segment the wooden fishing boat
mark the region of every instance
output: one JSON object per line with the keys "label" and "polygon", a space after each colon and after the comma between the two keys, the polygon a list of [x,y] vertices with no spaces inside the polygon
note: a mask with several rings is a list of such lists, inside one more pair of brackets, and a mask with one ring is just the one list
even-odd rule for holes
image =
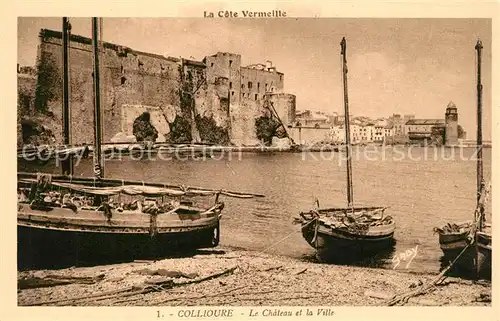
{"label": "wooden fishing boat", "polygon": [[491,275],[492,257],[492,235],[491,226],[483,231],[476,232],[476,243],[477,265],[477,269],[478,273],[488,279],[491,279]]}
{"label": "wooden fishing boat", "polygon": [[391,246],[394,243],[393,236],[395,228],[392,216],[384,216],[385,207],[351,207],[349,208],[336,208],[312,210],[307,213],[299,213],[302,220],[302,234],[304,238],[312,247],[316,249],[316,255],[322,261],[348,261],[354,258],[361,258],[374,254]]}
{"label": "wooden fishing boat", "polygon": [[483,146],[482,137],[482,95],[481,72],[481,53],[483,46],[479,39],[475,47],[478,56],[477,75],[477,174],[477,203],[472,220],[460,223],[448,223],[438,228],[434,228],[435,233],[439,236],[440,247],[443,253],[443,259],[445,263],[454,262],[454,271],[464,275],[491,279],[492,238],[491,229],[491,225],[485,223],[484,203],[489,192],[489,186],[486,186],[483,179],[483,167],[482,150]]}
{"label": "wooden fishing boat", "polygon": [[345,112],[345,143],[344,147],[347,154],[347,197],[348,207],[319,209],[319,202],[316,200],[316,207],[308,212],[302,212],[296,220],[302,227],[302,234],[304,238],[316,251],[317,258],[322,261],[342,261],[368,257],[381,251],[392,248],[394,241],[395,221],[391,216],[385,215],[386,207],[358,207],[353,205],[352,170],[351,160],[349,116],[347,89],[347,78],[346,41],[343,37],[341,44],[341,52],[343,63],[344,104]]}
{"label": "wooden fishing boat", "polygon": [[468,221],[457,224],[455,223],[449,223],[438,228],[434,228],[434,232],[438,234],[439,238],[439,245],[443,254],[443,259],[444,263],[448,264],[458,258],[454,264],[454,271],[467,275],[474,276],[479,270],[479,275],[487,277],[491,272],[491,225],[487,225],[482,232],[478,231],[474,234],[474,221]]}
{"label": "wooden fishing boat", "polygon": [[[18,267],[43,266],[53,262],[57,265],[66,259],[72,264],[110,259],[126,259],[160,255],[167,253],[217,246],[220,238],[220,219],[224,205],[219,196],[242,198],[263,197],[263,195],[154,183],[104,178],[104,170],[100,100],[99,73],[98,26],[97,18],[92,18],[94,102],[94,143],[93,148],[94,178],[73,177],[73,157],[65,157],[62,163],[63,176],[44,173],[18,173],[18,206],[17,217],[18,239]],[[63,17],[63,128],[65,146],[71,146],[69,114],[68,73],[68,19]],[[53,148],[48,152],[69,154],[83,151]],[[31,153],[40,153],[39,149],[34,148]],[[207,201],[210,197],[214,198],[213,202]]]}
{"label": "wooden fishing boat", "polygon": [[488,193],[488,189],[483,189],[481,198],[476,209],[474,220],[458,223],[448,223],[438,228],[434,228],[434,232],[438,234],[440,247],[443,253],[443,258],[444,263],[454,262],[454,266],[453,271],[465,276],[472,276],[491,279],[492,240],[491,225],[485,223],[481,216],[485,215],[481,213],[485,197]]}
{"label": "wooden fishing boat", "polygon": [[32,173],[18,173],[18,235],[19,261],[23,266],[39,263],[44,260],[51,260],[54,256],[63,257],[78,261],[87,261],[96,258],[136,258],[146,256],[156,256],[174,252],[200,248],[217,247],[220,237],[220,219],[224,205],[219,196],[242,198],[251,198],[256,195],[220,190],[214,190],[162,184],[144,183],[133,181],[107,180],[97,181],[91,178],[70,178]]}
{"label": "wooden fishing boat", "polygon": [[455,261],[453,271],[466,276],[477,276],[490,279],[491,277],[492,242],[491,229],[491,225],[486,225],[483,230],[474,232],[474,224],[473,220],[459,224],[447,224],[439,228],[433,230],[438,234],[440,247],[443,253],[443,261],[448,264]]}

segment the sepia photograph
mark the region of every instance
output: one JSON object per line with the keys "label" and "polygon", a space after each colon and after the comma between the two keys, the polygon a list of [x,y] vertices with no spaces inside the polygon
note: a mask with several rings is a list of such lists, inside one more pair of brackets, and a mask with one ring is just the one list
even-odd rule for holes
{"label": "sepia photograph", "polygon": [[[489,18],[296,18],[284,10],[200,10],[198,17],[123,17],[21,16],[17,18],[17,243],[17,306],[192,307],[180,310],[173,316],[186,318],[233,317],[231,307],[263,307],[245,316],[297,317],[288,307],[328,306],[333,308],[304,309],[304,316],[334,317],[333,307],[431,306],[436,307],[491,307],[492,303],[492,71],[493,23]],[[192,309],[201,306],[214,309]]]}

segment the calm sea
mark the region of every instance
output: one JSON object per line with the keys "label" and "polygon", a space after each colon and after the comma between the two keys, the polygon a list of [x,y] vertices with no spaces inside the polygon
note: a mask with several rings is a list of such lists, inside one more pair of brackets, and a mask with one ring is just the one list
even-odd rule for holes
{"label": "calm sea", "polygon": [[[346,206],[346,165],[342,153],[319,153],[233,153],[229,155],[217,155],[213,158],[181,159],[170,159],[136,160],[128,157],[106,161],[106,177],[160,182],[261,193],[267,197],[259,199],[224,199],[226,204],[221,225],[221,245],[229,246],[288,256],[303,260],[312,260],[314,251],[302,238],[299,225],[293,225],[293,218],[301,211],[310,210],[316,197],[322,207]],[[353,151],[353,182],[355,203],[363,205],[390,206],[386,213],[394,217],[397,225],[395,234],[396,244],[394,252],[385,257],[360,263],[370,265],[381,264],[383,268],[393,268],[393,256],[401,257],[411,249],[416,249],[416,256],[411,260],[402,260],[397,269],[418,272],[439,272],[441,252],[439,248],[437,236],[433,234],[433,228],[449,221],[471,220],[476,202],[476,165],[475,150],[470,148],[459,149],[437,148],[396,147],[383,149],[379,146],[378,150],[364,148]],[[75,175],[92,176],[92,161],[85,158],[75,169]],[[484,149],[484,174],[487,181],[491,176],[491,149]],[[19,170],[34,171],[39,170],[57,172],[54,164],[33,168],[20,163]],[[487,207],[487,218],[491,223],[491,200]]]}

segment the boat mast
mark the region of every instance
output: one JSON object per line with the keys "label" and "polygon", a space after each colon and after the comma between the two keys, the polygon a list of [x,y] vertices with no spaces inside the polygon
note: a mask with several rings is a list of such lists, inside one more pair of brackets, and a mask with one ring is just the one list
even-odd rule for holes
{"label": "boat mast", "polygon": [[347,160],[347,196],[348,206],[351,207],[353,206],[353,198],[352,175],[351,155],[350,142],[350,131],[349,118],[348,97],[347,76],[348,68],[347,70],[346,47],[346,41],[344,36],[340,44],[341,46],[342,64],[343,78],[344,100],[345,126],[345,141]]}
{"label": "boat mast", "polygon": [[[69,46],[70,38],[71,26],[67,17],[62,17],[62,39],[63,77],[62,81],[63,87],[63,133],[64,145],[69,146],[71,145],[71,122],[69,90]],[[72,156],[68,154],[68,157],[62,161],[62,175],[73,175],[73,163]]]}
{"label": "boat mast", "polygon": [[93,85],[94,98],[94,155],[93,159],[94,163],[94,174],[96,178],[100,180],[104,177],[104,166],[101,151],[101,132],[102,130],[100,102],[101,104],[100,90],[99,45],[99,31],[98,18],[92,16],[92,44],[93,66],[93,74],[94,86]]}
{"label": "boat mast", "polygon": [[481,195],[483,192],[484,183],[483,178],[483,170],[482,139],[482,91],[483,87],[481,81],[481,55],[483,47],[481,40],[478,40],[475,48],[477,52],[477,147],[478,151],[477,152],[477,204],[479,211],[479,231],[483,230],[484,220],[484,207],[481,201]]}

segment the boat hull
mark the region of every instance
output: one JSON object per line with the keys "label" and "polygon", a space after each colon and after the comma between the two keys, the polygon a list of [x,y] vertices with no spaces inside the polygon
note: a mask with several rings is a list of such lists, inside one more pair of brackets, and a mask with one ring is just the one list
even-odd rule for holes
{"label": "boat hull", "polygon": [[375,254],[386,251],[390,252],[394,244],[394,224],[372,227],[371,230],[363,234],[350,232],[340,228],[333,228],[324,225],[319,222],[307,225],[301,230],[304,238],[312,247],[316,249],[316,257],[321,261],[338,262],[362,259]]}
{"label": "boat hull", "polygon": [[491,279],[491,265],[492,251],[491,234],[477,232],[477,242],[466,249],[468,242],[468,232],[463,232],[461,233],[439,233],[439,239],[440,247],[443,253],[443,257],[442,259],[444,266],[448,266],[452,262],[460,255],[460,256],[455,262],[452,268],[452,272],[460,275],[473,277],[478,276],[487,279]]}
{"label": "boat hull", "polygon": [[94,262],[107,262],[160,257],[175,253],[181,253],[199,248],[208,248],[217,246],[219,242],[220,212],[216,211],[207,213],[159,214],[153,221],[149,214],[141,213],[113,213],[112,217],[108,219],[102,212],[82,210],[75,214],[71,209],[55,208],[46,211],[30,209],[29,205],[23,204],[19,206],[18,217],[18,265],[20,269],[47,266],[57,266],[63,264],[77,265]]}
{"label": "boat hull", "polygon": [[477,242],[476,246],[477,248],[478,262],[480,275],[482,275],[486,278],[491,280],[492,252],[492,239],[490,233],[477,233]]}

